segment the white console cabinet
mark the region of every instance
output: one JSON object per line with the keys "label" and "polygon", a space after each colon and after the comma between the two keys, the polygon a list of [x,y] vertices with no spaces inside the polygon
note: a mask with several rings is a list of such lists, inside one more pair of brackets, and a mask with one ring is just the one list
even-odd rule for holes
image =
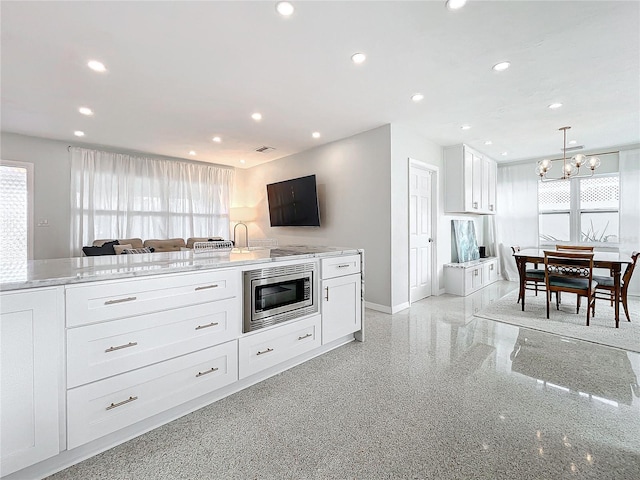
{"label": "white console cabinet", "polygon": [[322,343],[325,344],[344,336],[360,330],[362,321],[360,300],[361,296],[361,268],[359,255],[352,256],[323,259],[321,265],[322,282],[321,286],[322,304]]}
{"label": "white console cabinet", "polygon": [[63,341],[63,286],[18,292],[5,292],[0,295],[0,335],[1,365],[0,406],[1,455],[0,462],[0,476],[4,476],[30,465],[56,455],[60,452],[60,398],[63,388],[63,367],[62,363]]}
{"label": "white console cabinet", "polygon": [[466,296],[498,280],[498,259],[493,257],[461,263],[444,264],[445,293],[463,296]]}
{"label": "white console cabinet", "polygon": [[465,145],[458,145],[444,148],[445,213],[463,213],[496,214],[496,198],[497,164],[490,158]]}

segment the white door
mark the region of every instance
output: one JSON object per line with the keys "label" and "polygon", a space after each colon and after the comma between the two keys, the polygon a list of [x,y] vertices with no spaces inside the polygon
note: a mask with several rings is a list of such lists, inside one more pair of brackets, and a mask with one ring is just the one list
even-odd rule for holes
{"label": "white door", "polygon": [[412,163],[409,172],[409,251],[410,274],[410,303],[430,296],[432,292],[432,262],[433,234],[432,230],[433,216],[432,183],[432,171],[418,166]]}

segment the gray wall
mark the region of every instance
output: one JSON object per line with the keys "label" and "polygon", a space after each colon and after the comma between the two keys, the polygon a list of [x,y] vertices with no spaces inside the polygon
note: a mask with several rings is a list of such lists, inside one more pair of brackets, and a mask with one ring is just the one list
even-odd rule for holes
{"label": "gray wall", "polygon": [[[391,305],[391,241],[390,124],[303,152],[245,170],[237,170],[236,175],[236,195],[233,202],[234,206],[255,207],[259,219],[249,224],[249,238],[277,238],[281,244],[300,244],[356,247],[365,249],[366,275],[365,300],[382,305]],[[321,220],[321,227],[270,227],[266,195],[266,184],[311,174],[315,174],[317,178]]]}
{"label": "gray wall", "polygon": [[0,138],[0,157],[4,160],[11,160],[32,163],[34,167],[34,225],[43,220],[48,220],[48,227],[34,227],[34,246],[33,251],[34,259],[43,259],[69,257],[70,248],[70,157],[67,148],[70,143],[3,132]]}

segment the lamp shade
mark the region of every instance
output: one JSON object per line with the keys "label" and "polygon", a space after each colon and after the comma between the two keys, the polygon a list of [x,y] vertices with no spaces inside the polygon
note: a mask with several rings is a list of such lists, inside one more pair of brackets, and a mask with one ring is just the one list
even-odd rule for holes
{"label": "lamp shade", "polygon": [[230,220],[237,222],[247,222],[255,220],[255,209],[250,207],[234,207],[230,209]]}

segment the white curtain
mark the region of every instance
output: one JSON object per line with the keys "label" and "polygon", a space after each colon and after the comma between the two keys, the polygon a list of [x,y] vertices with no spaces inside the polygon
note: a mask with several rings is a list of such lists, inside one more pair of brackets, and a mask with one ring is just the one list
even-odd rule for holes
{"label": "white curtain", "polygon": [[534,171],[535,164],[527,163],[522,164],[499,166],[498,171],[497,196],[498,212],[496,216],[496,238],[503,277],[514,282],[519,278],[515,262],[510,246],[517,245],[522,248],[538,246],[538,206],[537,185],[538,179]]}
{"label": "white curtain", "polygon": [[[620,151],[619,156],[620,188],[620,207],[619,211],[620,221],[620,252],[628,254],[634,251],[640,251],[640,149],[625,151]],[[629,294],[640,295],[640,266],[636,266],[629,288]]]}
{"label": "white curtain", "polygon": [[81,246],[90,245],[96,239],[138,238],[145,239],[158,239],[219,236],[229,239],[229,214],[231,191],[234,179],[234,170],[211,165],[174,161],[77,148],[71,148],[71,256],[82,255]]}

